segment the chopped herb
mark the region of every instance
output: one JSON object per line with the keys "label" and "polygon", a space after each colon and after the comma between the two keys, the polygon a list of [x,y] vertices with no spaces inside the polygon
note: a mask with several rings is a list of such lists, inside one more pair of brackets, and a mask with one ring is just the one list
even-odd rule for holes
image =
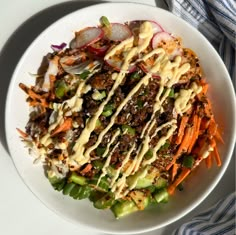
{"label": "chopped herb", "polygon": [[194,164],[195,161],[193,156],[189,155],[190,156],[184,156],[183,162],[183,166],[187,167],[188,168],[192,168]]}
{"label": "chopped herb", "polygon": [[87,78],[90,73],[91,72],[87,70],[86,69],[83,73],[79,74],[80,78],[84,80]]}
{"label": "chopped herb", "polygon": [[101,157],[104,153],[106,149],[105,147],[98,147],[96,150],[96,154]]}
{"label": "chopped herb", "polygon": [[171,89],[169,95],[170,98],[174,98],[175,96],[174,89]]}
{"label": "chopped herb", "polygon": [[100,91],[95,90],[93,94],[92,93],[92,98],[95,100],[101,100],[106,97],[106,92],[104,91],[98,92]]}
{"label": "chopped herb", "polygon": [[113,112],[114,106],[113,104],[107,104],[104,108],[104,109],[102,113],[103,116],[107,117],[111,116]]}
{"label": "chopped herb", "polygon": [[139,72],[135,72],[131,74],[130,77],[132,79],[140,79],[141,78]]}
{"label": "chopped herb", "polygon": [[102,16],[100,19],[100,21],[101,25],[106,27],[110,27],[110,23],[107,17],[106,16]]}
{"label": "chopped herb", "polygon": [[66,81],[58,81],[55,85],[55,93],[56,97],[60,99],[65,95],[68,90],[68,87],[66,83],[64,82]]}
{"label": "chopped herb", "polygon": [[153,150],[151,149],[150,149],[145,153],[144,157],[146,157],[144,158],[148,160],[152,158],[153,154]]}
{"label": "chopped herb", "polygon": [[183,191],[184,190],[183,183],[180,183],[177,187],[179,191]]}
{"label": "chopped herb", "polygon": [[169,148],[170,144],[171,143],[167,142],[163,145],[162,146],[160,149],[161,150],[167,150]]}
{"label": "chopped herb", "polygon": [[143,106],[143,101],[139,99],[138,98],[137,103],[138,108],[142,108]]}
{"label": "chopped herb", "polygon": [[92,162],[92,166],[93,165],[95,169],[97,169],[101,170],[103,168],[104,164],[101,160],[95,160]]}
{"label": "chopped herb", "polygon": [[111,116],[113,112],[111,111],[113,110],[106,110],[108,111],[103,111],[102,114],[103,116],[107,117]]}
{"label": "chopped herb", "polygon": [[136,133],[135,129],[128,125],[122,125],[122,130],[123,132],[131,135],[135,135],[135,131]]}

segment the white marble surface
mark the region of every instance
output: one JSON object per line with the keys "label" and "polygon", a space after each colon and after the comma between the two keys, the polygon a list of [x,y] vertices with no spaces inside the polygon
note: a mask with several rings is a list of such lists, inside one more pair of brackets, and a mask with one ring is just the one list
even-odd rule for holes
{"label": "white marble surface", "polygon": [[[39,235],[49,235],[54,234],[61,235],[68,234],[72,235],[85,234],[91,234],[98,235],[93,232],[85,231],[63,220],[48,209],[34,196],[20,178],[7,151],[4,128],[4,113],[7,90],[12,74],[17,63],[24,51],[36,36],[44,29],[53,22],[62,16],[75,10],[99,1],[87,1],[39,0],[35,1],[31,0],[10,0],[6,1],[0,0],[1,5],[0,10],[0,69],[1,73],[0,80],[0,177],[1,181],[0,200],[0,234],[5,235],[26,235],[30,234]],[[225,174],[213,192],[193,211],[178,221],[164,228],[147,233],[145,235],[170,235],[173,230],[183,223],[190,219],[199,212],[212,205],[221,198],[226,195],[235,190],[235,156],[234,156]],[[137,2],[152,5],[164,5],[158,0],[129,0],[129,2]]]}

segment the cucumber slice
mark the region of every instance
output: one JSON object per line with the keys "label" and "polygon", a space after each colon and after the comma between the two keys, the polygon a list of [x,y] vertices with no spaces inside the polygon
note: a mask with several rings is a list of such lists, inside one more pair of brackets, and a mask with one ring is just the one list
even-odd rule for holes
{"label": "cucumber slice", "polygon": [[71,177],[70,175],[69,180],[75,183],[80,185],[84,185],[87,184],[87,179],[85,177],[81,176],[74,172],[72,172]]}
{"label": "cucumber slice", "polygon": [[66,184],[63,190],[63,194],[66,195],[70,194],[70,193],[75,186],[76,184],[71,182],[71,183]]}
{"label": "cucumber slice", "polygon": [[149,202],[149,197],[145,194],[147,193],[137,190],[135,190],[133,191],[129,194],[132,199],[135,202],[136,206],[140,209],[138,210],[143,210],[148,206]]}
{"label": "cucumber slice", "polygon": [[132,201],[121,201],[123,202],[118,202],[114,205],[111,208],[112,211],[117,219],[121,218],[130,214],[139,210],[135,203]]}
{"label": "cucumber slice", "polygon": [[166,188],[164,188],[160,190],[155,194],[154,193],[154,197],[157,203],[164,202],[168,202],[169,196],[169,195]]}
{"label": "cucumber slice", "polygon": [[155,184],[155,185],[157,189],[161,189],[167,187],[167,185],[168,181],[165,179],[161,177],[159,177]]}

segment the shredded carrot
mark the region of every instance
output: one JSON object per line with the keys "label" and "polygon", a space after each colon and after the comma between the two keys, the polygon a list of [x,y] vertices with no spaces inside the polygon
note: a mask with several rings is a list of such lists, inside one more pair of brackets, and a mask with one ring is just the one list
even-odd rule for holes
{"label": "shredded carrot", "polygon": [[202,82],[201,80],[202,91],[198,94],[197,93],[197,98],[200,100],[205,96],[209,87],[210,86],[206,83],[205,78]]}
{"label": "shredded carrot", "polygon": [[220,156],[216,145],[214,149],[214,154],[217,165],[217,166],[221,166],[222,164]]}
{"label": "shredded carrot", "polygon": [[42,96],[36,93],[31,89],[28,90],[28,94],[32,99],[36,99],[41,100],[42,98]]}
{"label": "shredded carrot", "polygon": [[181,120],[180,126],[178,132],[176,142],[176,144],[180,144],[182,140],[184,135],[184,131],[189,119],[189,117],[187,116],[183,116]]}
{"label": "shredded carrot", "polygon": [[224,144],[224,141],[221,135],[219,128],[218,127],[215,134],[215,138],[220,141],[220,142]]}
{"label": "shredded carrot", "polygon": [[28,94],[28,89],[29,89],[25,84],[21,83],[19,83],[19,87],[26,93]]}
{"label": "shredded carrot", "polygon": [[210,153],[209,156],[205,159],[206,165],[208,169],[212,167],[212,156]]}
{"label": "shredded carrot", "polygon": [[173,194],[177,186],[188,176],[191,171],[189,168],[183,168],[181,172],[177,178],[168,188],[168,192],[171,196]]}
{"label": "shredded carrot", "polygon": [[166,169],[169,170],[171,166],[175,163],[178,158],[182,153],[187,151],[188,148],[190,143],[189,144],[189,139],[191,132],[191,128],[187,127],[189,128],[186,128],[182,143],[180,145],[175,155],[174,155],[172,160],[170,164],[167,165]]}
{"label": "shredded carrot", "polygon": [[18,131],[22,138],[27,138],[28,136],[29,135],[21,130],[22,129],[16,128],[17,132]]}
{"label": "shredded carrot", "polygon": [[174,179],[177,173],[178,167],[179,169],[179,164],[174,163],[172,167],[172,181],[174,181]]}
{"label": "shredded carrot", "polygon": [[89,163],[89,165],[88,163],[82,171],[80,171],[80,174],[84,175],[85,174],[89,172],[92,168],[92,164]]}
{"label": "shredded carrot", "polygon": [[209,117],[211,120],[213,117],[211,104],[208,98],[207,97],[206,102],[204,105],[204,111],[207,117]]}
{"label": "shredded carrot", "polygon": [[211,137],[215,136],[217,130],[217,126],[213,118],[210,123],[207,131],[210,136]]}
{"label": "shredded carrot", "polygon": [[188,151],[189,153],[191,152],[193,147],[196,142],[197,138],[198,138],[200,129],[201,121],[202,120],[201,117],[200,117],[197,115],[195,115],[195,119],[196,119],[194,122],[194,128],[193,132],[194,130],[193,136],[190,143]]}
{"label": "shredded carrot", "polygon": [[46,93],[41,95],[34,92],[33,90],[22,83],[21,84],[20,82],[19,87],[28,94],[31,99],[31,101],[29,101],[30,105],[31,106],[42,105],[44,107],[48,107],[48,102],[46,100],[47,95]]}
{"label": "shredded carrot", "polygon": [[70,118],[66,118],[68,119],[65,119],[63,123],[61,123],[63,124],[57,127],[52,131],[51,136],[55,136],[57,134],[61,132],[64,132],[68,130],[72,127],[72,119]]}
{"label": "shredded carrot", "polygon": [[49,76],[50,82],[50,88],[52,89],[54,86],[54,84],[56,80],[56,76],[52,75]]}
{"label": "shredded carrot", "polygon": [[204,117],[201,119],[200,131],[201,130],[206,131],[204,130],[208,129],[209,125],[211,121],[211,119]]}

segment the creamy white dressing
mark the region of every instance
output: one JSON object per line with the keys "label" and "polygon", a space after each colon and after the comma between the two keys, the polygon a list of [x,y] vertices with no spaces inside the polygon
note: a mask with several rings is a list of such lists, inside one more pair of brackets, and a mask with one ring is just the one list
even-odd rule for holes
{"label": "creamy white dressing", "polygon": [[153,149],[153,155],[150,159],[146,160],[143,161],[142,165],[144,166],[149,165],[155,161],[157,157],[157,152],[166,142],[173,134],[177,127],[177,125],[173,125],[168,131],[166,136],[162,136],[159,140],[156,145]]}
{"label": "creamy white dressing", "polygon": [[106,149],[103,154],[102,157],[102,158],[106,157],[109,152],[110,148],[110,146],[114,143],[116,139],[120,134],[120,129],[117,129],[113,136],[112,137],[106,148]]}
{"label": "creamy white dressing", "polygon": [[191,106],[191,104],[189,102],[194,96],[201,92],[202,88],[202,87],[197,86],[197,85],[194,81],[191,85],[190,89],[182,89],[180,90],[178,95],[176,99],[175,100],[175,104],[174,102],[176,112],[181,115],[188,110]]}
{"label": "creamy white dressing", "polygon": [[122,164],[120,168],[119,168],[115,171],[115,175],[112,177],[111,182],[111,191],[114,192],[116,187],[115,182],[119,176],[119,175],[121,172],[121,171],[123,168],[127,163],[130,159],[131,154],[134,150],[135,149],[135,145],[134,143],[126,155],[124,161],[123,159]]}
{"label": "creamy white dressing", "polygon": [[111,157],[114,152],[119,145],[119,141],[113,148],[110,152],[108,156],[102,169],[102,173],[99,178],[97,182],[97,186],[98,186],[103,176],[104,177],[107,173],[107,167],[110,165]]}
{"label": "creamy white dressing", "polygon": [[202,157],[203,159],[207,158],[212,151],[214,151],[214,148],[210,147],[209,146],[209,150],[208,148],[204,153],[203,151]]}

